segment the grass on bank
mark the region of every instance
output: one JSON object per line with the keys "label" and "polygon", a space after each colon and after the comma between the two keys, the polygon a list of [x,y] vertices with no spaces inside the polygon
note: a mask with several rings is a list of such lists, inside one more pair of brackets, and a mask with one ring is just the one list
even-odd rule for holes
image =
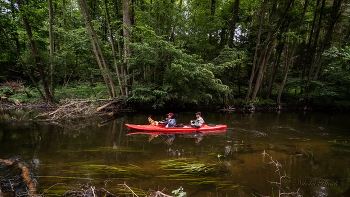
{"label": "grass on bank", "polygon": [[[62,100],[71,99],[93,100],[94,99],[107,99],[109,98],[107,90],[105,84],[97,83],[91,86],[89,83],[79,82],[73,82],[68,85],[63,87],[56,87],[55,92],[55,100],[59,102]],[[33,103],[42,101],[42,98],[36,88],[32,87],[26,87],[21,85],[14,89],[12,87],[4,86],[0,86],[0,96],[5,97],[10,101],[14,102],[17,101],[21,103]]]}

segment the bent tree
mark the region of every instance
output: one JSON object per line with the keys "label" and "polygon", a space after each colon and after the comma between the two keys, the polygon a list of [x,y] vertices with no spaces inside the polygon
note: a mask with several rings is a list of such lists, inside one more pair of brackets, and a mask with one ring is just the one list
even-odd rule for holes
{"label": "bent tree", "polygon": [[44,90],[45,94],[45,98],[46,102],[48,102],[52,103],[54,100],[53,94],[50,92],[45,73],[42,63],[40,54],[35,41],[33,37],[32,28],[30,24],[29,25],[29,21],[25,11],[23,9],[23,5],[22,0],[17,0],[17,5],[18,3],[19,10],[22,14],[22,17],[23,23],[25,27],[26,32],[29,39],[30,44],[33,54],[36,66],[40,75],[41,80]]}
{"label": "bent tree", "polygon": [[96,60],[101,71],[101,74],[105,83],[110,97],[112,98],[116,97],[116,95],[115,86],[113,82],[113,78],[109,68],[108,67],[105,60],[98,37],[95,31],[91,20],[89,14],[87,6],[84,0],[78,0],[79,5],[84,19],[87,31],[88,34],[90,39],[94,54],[95,54]]}

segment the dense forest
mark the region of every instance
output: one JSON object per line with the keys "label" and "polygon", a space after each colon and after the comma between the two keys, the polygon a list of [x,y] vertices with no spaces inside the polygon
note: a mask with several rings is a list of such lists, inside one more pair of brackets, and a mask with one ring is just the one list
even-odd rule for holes
{"label": "dense forest", "polygon": [[[123,98],[135,103],[144,104],[157,108],[168,106],[182,107],[188,104],[204,105],[246,106],[271,105],[281,109],[285,106],[318,107],[337,109],[350,109],[350,20],[349,0],[144,0],[0,0],[0,84],[0,95],[9,97],[16,93],[21,95],[22,102],[34,99],[49,102],[57,102],[65,97],[60,92],[70,87],[91,90],[96,98]],[[16,89],[10,83],[20,84],[20,88]]]}

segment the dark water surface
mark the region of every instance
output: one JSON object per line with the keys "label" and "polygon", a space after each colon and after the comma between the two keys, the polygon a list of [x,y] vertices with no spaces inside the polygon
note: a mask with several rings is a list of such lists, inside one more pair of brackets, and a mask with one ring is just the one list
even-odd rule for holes
{"label": "dark water surface", "polygon": [[[34,117],[37,112],[25,111],[10,111],[2,110],[0,122],[0,159],[12,160],[17,159],[30,169],[37,185],[37,193],[53,196],[63,195],[69,189],[80,189],[82,184],[88,187],[104,188],[113,193],[124,183],[143,196],[151,190],[160,190],[172,196],[172,191],[181,187],[191,197],[272,196],[278,196],[283,193],[297,193],[301,196],[350,196],[350,113],[300,112],[272,112],[245,114],[236,112],[232,113],[202,112],[206,123],[224,124],[228,125],[228,130],[221,132],[195,133],[167,135],[131,134],[123,124],[148,124],[147,118],[150,114],[154,120],[165,119],[165,113],[153,112],[137,114],[130,114],[104,122],[100,119],[95,121],[61,124],[50,124],[28,120],[28,117]],[[180,112],[176,122],[186,124],[195,117],[194,112]]]}

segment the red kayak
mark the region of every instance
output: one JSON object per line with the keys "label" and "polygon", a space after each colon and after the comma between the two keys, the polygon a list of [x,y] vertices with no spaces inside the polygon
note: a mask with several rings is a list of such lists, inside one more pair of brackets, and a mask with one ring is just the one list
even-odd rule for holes
{"label": "red kayak", "polygon": [[227,125],[219,125],[205,124],[198,128],[191,127],[191,125],[183,125],[183,127],[166,127],[163,125],[140,125],[128,124],[124,124],[130,129],[148,131],[167,132],[189,132],[200,131],[219,130],[223,130],[227,129]]}

